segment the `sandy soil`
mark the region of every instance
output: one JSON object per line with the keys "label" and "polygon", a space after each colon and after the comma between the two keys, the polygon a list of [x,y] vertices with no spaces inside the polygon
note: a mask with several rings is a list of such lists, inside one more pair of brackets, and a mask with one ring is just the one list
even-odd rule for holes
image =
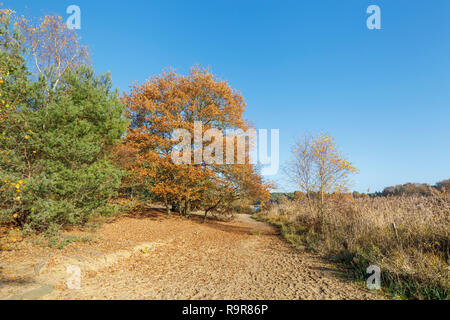
{"label": "sandy soil", "polygon": [[[210,220],[203,224],[198,216],[189,220],[176,216],[168,218],[161,210],[153,209],[138,216],[124,217],[114,222],[103,225],[95,234],[97,240],[90,243],[71,243],[62,250],[24,245],[16,251],[0,252],[0,299],[296,299],[381,299],[382,297],[350,282],[336,266],[308,253],[296,251],[280,237],[276,229],[264,223],[255,221],[247,215],[238,215],[233,221],[225,222]],[[71,265],[79,266],[81,273],[81,289],[68,289],[66,282],[69,276],[66,268]]]}

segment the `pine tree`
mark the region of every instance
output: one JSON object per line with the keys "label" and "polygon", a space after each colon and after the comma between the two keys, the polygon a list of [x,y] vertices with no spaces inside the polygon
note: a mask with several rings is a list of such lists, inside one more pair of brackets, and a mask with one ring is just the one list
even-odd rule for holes
{"label": "pine tree", "polygon": [[46,230],[65,225],[86,223],[92,215],[108,213],[111,208],[108,204],[108,200],[115,195],[120,185],[123,172],[115,166],[110,159],[110,154],[124,133],[128,123],[124,116],[124,106],[120,100],[118,92],[112,90],[110,75],[96,76],[93,70],[83,66],[66,72],[53,93],[50,101],[45,97],[46,83],[39,79],[31,82],[23,56],[24,52],[19,33],[11,27],[9,20],[10,13],[3,12],[0,22],[0,72],[1,82],[0,86],[2,119],[0,126],[0,220],[11,222],[35,230]]}

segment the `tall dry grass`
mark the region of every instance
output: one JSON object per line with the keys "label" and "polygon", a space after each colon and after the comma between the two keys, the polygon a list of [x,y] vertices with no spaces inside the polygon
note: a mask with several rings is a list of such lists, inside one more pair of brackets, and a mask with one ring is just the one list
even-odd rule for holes
{"label": "tall dry grass", "polygon": [[365,276],[365,269],[371,264],[378,265],[381,269],[386,290],[394,294],[410,298],[441,299],[449,299],[449,244],[450,222],[450,194],[436,192],[431,196],[376,197],[372,198],[334,197],[327,200],[321,208],[305,199],[293,201],[285,200],[278,204],[273,204],[266,210],[257,214],[258,218],[271,222],[280,226],[285,237],[295,245],[301,248],[307,248],[339,259],[352,265],[356,276],[362,280]]}

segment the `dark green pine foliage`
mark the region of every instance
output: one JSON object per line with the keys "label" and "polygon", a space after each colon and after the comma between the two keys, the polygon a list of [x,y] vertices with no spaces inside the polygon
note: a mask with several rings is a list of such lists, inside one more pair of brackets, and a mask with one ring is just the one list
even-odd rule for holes
{"label": "dark green pine foliage", "polygon": [[[6,134],[9,138],[5,147],[11,151],[9,155],[0,159],[0,178],[7,181],[7,192],[2,193],[8,205],[0,207],[1,213],[4,219],[13,218],[15,222],[33,230],[47,230],[66,225],[83,225],[94,215],[111,213],[112,208],[108,203],[109,199],[115,196],[120,185],[123,174],[109,159],[114,145],[118,143],[126,128],[128,123],[124,116],[124,108],[117,91],[113,91],[110,76],[106,75],[97,77],[90,68],[82,67],[66,73],[60,86],[48,97],[39,98],[42,91],[38,80],[30,88],[28,106],[17,111],[21,126],[11,126]],[[22,180],[24,184],[19,184],[22,193],[17,194],[18,180]]]}

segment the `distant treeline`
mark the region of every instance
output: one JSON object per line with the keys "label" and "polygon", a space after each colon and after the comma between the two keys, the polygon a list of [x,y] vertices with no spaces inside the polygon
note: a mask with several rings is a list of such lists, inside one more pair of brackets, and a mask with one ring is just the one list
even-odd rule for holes
{"label": "distant treeline", "polygon": [[[437,191],[442,192],[450,192],[450,179],[446,179],[435,184],[436,185],[431,185],[423,183],[408,183],[394,186],[390,186],[385,188],[380,192],[368,193],[362,193],[355,191],[351,193],[355,198],[362,197],[382,197],[404,195],[422,195],[427,196],[432,194]],[[282,198],[286,198],[292,200],[299,197],[302,193],[298,191],[293,192],[275,192],[271,193],[271,202],[275,202],[278,203]],[[315,193],[311,193],[310,196],[314,197]]]}

